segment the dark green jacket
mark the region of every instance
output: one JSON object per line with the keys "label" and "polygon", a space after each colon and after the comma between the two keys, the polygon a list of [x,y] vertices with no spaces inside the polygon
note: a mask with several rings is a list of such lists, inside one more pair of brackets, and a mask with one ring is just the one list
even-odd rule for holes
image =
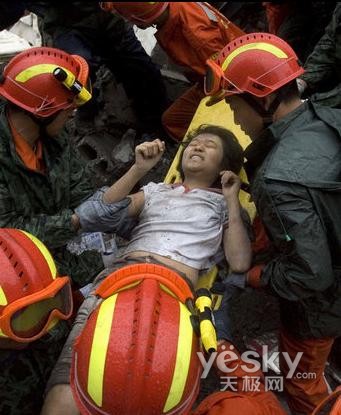
{"label": "dark green jacket", "polygon": [[305,66],[306,71],[302,78],[307,82],[308,86],[307,94],[312,94],[312,100],[320,104],[337,108],[341,108],[341,3],[337,3],[331,22],[327,27],[324,34],[315,47],[313,51],[306,61]]}
{"label": "dark green jacket", "polygon": [[276,255],[265,267],[262,277],[262,284],[269,287],[280,298],[282,322],[287,329],[296,336],[304,338],[319,338],[329,336],[335,337],[341,335],[341,129],[341,110],[327,108],[306,102],[285,117],[273,124],[256,140],[246,150],[246,157],[248,161],[246,167],[251,184],[251,191],[256,207],[276,250]]}
{"label": "dark green jacket", "polygon": [[66,250],[66,243],[77,234],[71,226],[71,217],[75,208],[94,192],[90,179],[86,173],[66,134],[62,133],[57,139],[48,138],[44,139],[44,158],[47,168],[47,173],[43,174],[29,170],[24,164],[16,152],[5,113],[5,106],[2,102],[0,106],[0,227],[12,227],[28,231],[45,243],[50,250],[58,266],[60,274],[71,276],[74,282],[81,286],[91,281],[102,268],[102,262],[99,254],[92,252],[86,252],[79,256],[75,256]]}

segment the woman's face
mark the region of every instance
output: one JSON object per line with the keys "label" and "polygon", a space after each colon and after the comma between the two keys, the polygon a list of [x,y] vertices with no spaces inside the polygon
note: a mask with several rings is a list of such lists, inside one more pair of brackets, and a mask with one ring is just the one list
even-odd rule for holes
{"label": "woman's face", "polygon": [[185,176],[191,172],[201,172],[206,174],[208,178],[212,179],[212,183],[220,173],[223,156],[223,146],[220,138],[216,135],[207,133],[203,133],[192,139],[183,152],[182,161],[182,168]]}

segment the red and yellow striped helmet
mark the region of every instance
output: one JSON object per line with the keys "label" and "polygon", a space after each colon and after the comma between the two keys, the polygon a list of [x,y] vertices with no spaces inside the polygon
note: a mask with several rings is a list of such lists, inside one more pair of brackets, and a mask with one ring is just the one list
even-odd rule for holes
{"label": "red and yellow striped helmet", "polygon": [[161,16],[163,12],[167,9],[169,2],[101,2],[100,4],[102,9],[106,11],[112,11],[117,13],[131,22],[137,25],[142,24],[153,24],[157,18]]}
{"label": "red and yellow striped helmet", "polygon": [[304,69],[299,65],[297,56],[289,44],[277,36],[267,33],[250,33],[235,39],[223,48],[214,62],[212,59],[207,60],[207,71],[205,79],[205,94],[213,97],[208,101],[207,105],[211,105],[221,100],[230,95],[247,93],[257,97],[263,97],[268,95],[304,73]]}
{"label": "red and yellow striped helmet", "polygon": [[7,64],[1,76],[0,85],[0,95],[19,107],[29,112],[38,117],[50,117],[61,110],[81,105],[91,98],[91,93],[86,90],[86,99],[78,100],[77,92],[67,87],[54,76],[55,69],[62,70],[67,78],[78,82],[78,85],[86,86],[88,82],[89,69],[86,61],[81,57],[77,55],[71,55],[59,49],[44,47],[37,47],[22,52],[17,55]]}
{"label": "red and yellow striped helmet", "polygon": [[122,415],[141,414],[188,414],[198,394],[200,377],[200,363],[196,353],[199,349],[199,340],[193,330],[191,322],[191,314],[184,303],[187,298],[193,298],[192,293],[187,284],[178,274],[162,266],[151,264],[137,264],[120,269],[107,278],[97,291],[104,299],[91,315],[75,345],[72,364],[71,383],[74,396],[82,414],[118,414]]}
{"label": "red and yellow striped helmet", "polygon": [[59,277],[52,257],[45,245],[32,235],[20,230],[2,228],[0,234],[0,342],[7,339],[26,343],[36,340],[41,337],[60,319],[68,319],[72,312],[72,295],[69,277]]}

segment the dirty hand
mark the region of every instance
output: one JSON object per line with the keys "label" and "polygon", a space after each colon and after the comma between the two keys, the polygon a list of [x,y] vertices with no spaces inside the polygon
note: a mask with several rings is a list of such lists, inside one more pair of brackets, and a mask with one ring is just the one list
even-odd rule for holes
{"label": "dirty hand", "polygon": [[135,149],[135,165],[139,170],[147,172],[151,169],[158,163],[162,156],[165,150],[165,142],[161,141],[159,138],[150,142],[145,142],[139,145]]}
{"label": "dirty hand", "polygon": [[231,171],[224,171],[220,172],[221,177],[222,191],[224,196],[228,199],[232,197],[238,197],[239,192],[241,184],[241,180],[240,179],[236,174]]}

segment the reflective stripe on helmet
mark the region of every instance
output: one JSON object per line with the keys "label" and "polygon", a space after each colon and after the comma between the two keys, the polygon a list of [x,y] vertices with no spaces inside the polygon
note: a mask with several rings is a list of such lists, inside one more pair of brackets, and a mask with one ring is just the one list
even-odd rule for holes
{"label": "reflective stripe on helmet", "polygon": [[88,380],[87,389],[89,394],[98,407],[102,407],[103,395],[104,371],[111,330],[112,321],[113,321],[116,302],[117,298],[117,293],[102,302],[98,313],[95,330],[93,338],[89,364]]}
{"label": "reflective stripe on helmet", "polygon": [[32,78],[43,74],[52,74],[55,69],[60,67],[67,72],[69,76],[75,76],[67,69],[59,65],[51,64],[37,64],[39,65],[34,65],[24,70],[17,74],[16,78],[15,76],[15,81],[22,82],[22,83],[26,82]]}
{"label": "reflective stripe on helmet", "polygon": [[[7,299],[2,287],[0,285],[0,306],[6,306],[8,303]],[[3,333],[0,327],[0,337],[9,337]]]}
{"label": "reflective stripe on helmet", "polygon": [[187,308],[183,304],[179,302],[180,311],[179,322],[179,329],[176,359],[172,382],[167,400],[163,412],[166,413],[177,405],[181,401],[185,388],[189,371],[192,351],[193,334],[193,330],[190,318],[191,314]]}
{"label": "reflective stripe on helmet", "polygon": [[8,303],[7,299],[2,287],[0,285],[0,306],[6,306]]}
{"label": "reflective stripe on helmet", "polygon": [[268,52],[281,59],[284,59],[289,57],[287,55],[284,51],[277,47],[268,43],[262,42],[256,42],[254,43],[247,44],[241,46],[229,54],[225,60],[224,61],[221,67],[225,71],[234,58],[244,52],[251,50],[260,50]]}
{"label": "reflective stripe on helmet", "polygon": [[49,267],[53,279],[56,279],[57,275],[57,269],[54,261],[50,253],[46,247],[41,241],[31,234],[21,230],[19,231],[21,232],[27,236],[35,245],[39,250],[44,257]]}

